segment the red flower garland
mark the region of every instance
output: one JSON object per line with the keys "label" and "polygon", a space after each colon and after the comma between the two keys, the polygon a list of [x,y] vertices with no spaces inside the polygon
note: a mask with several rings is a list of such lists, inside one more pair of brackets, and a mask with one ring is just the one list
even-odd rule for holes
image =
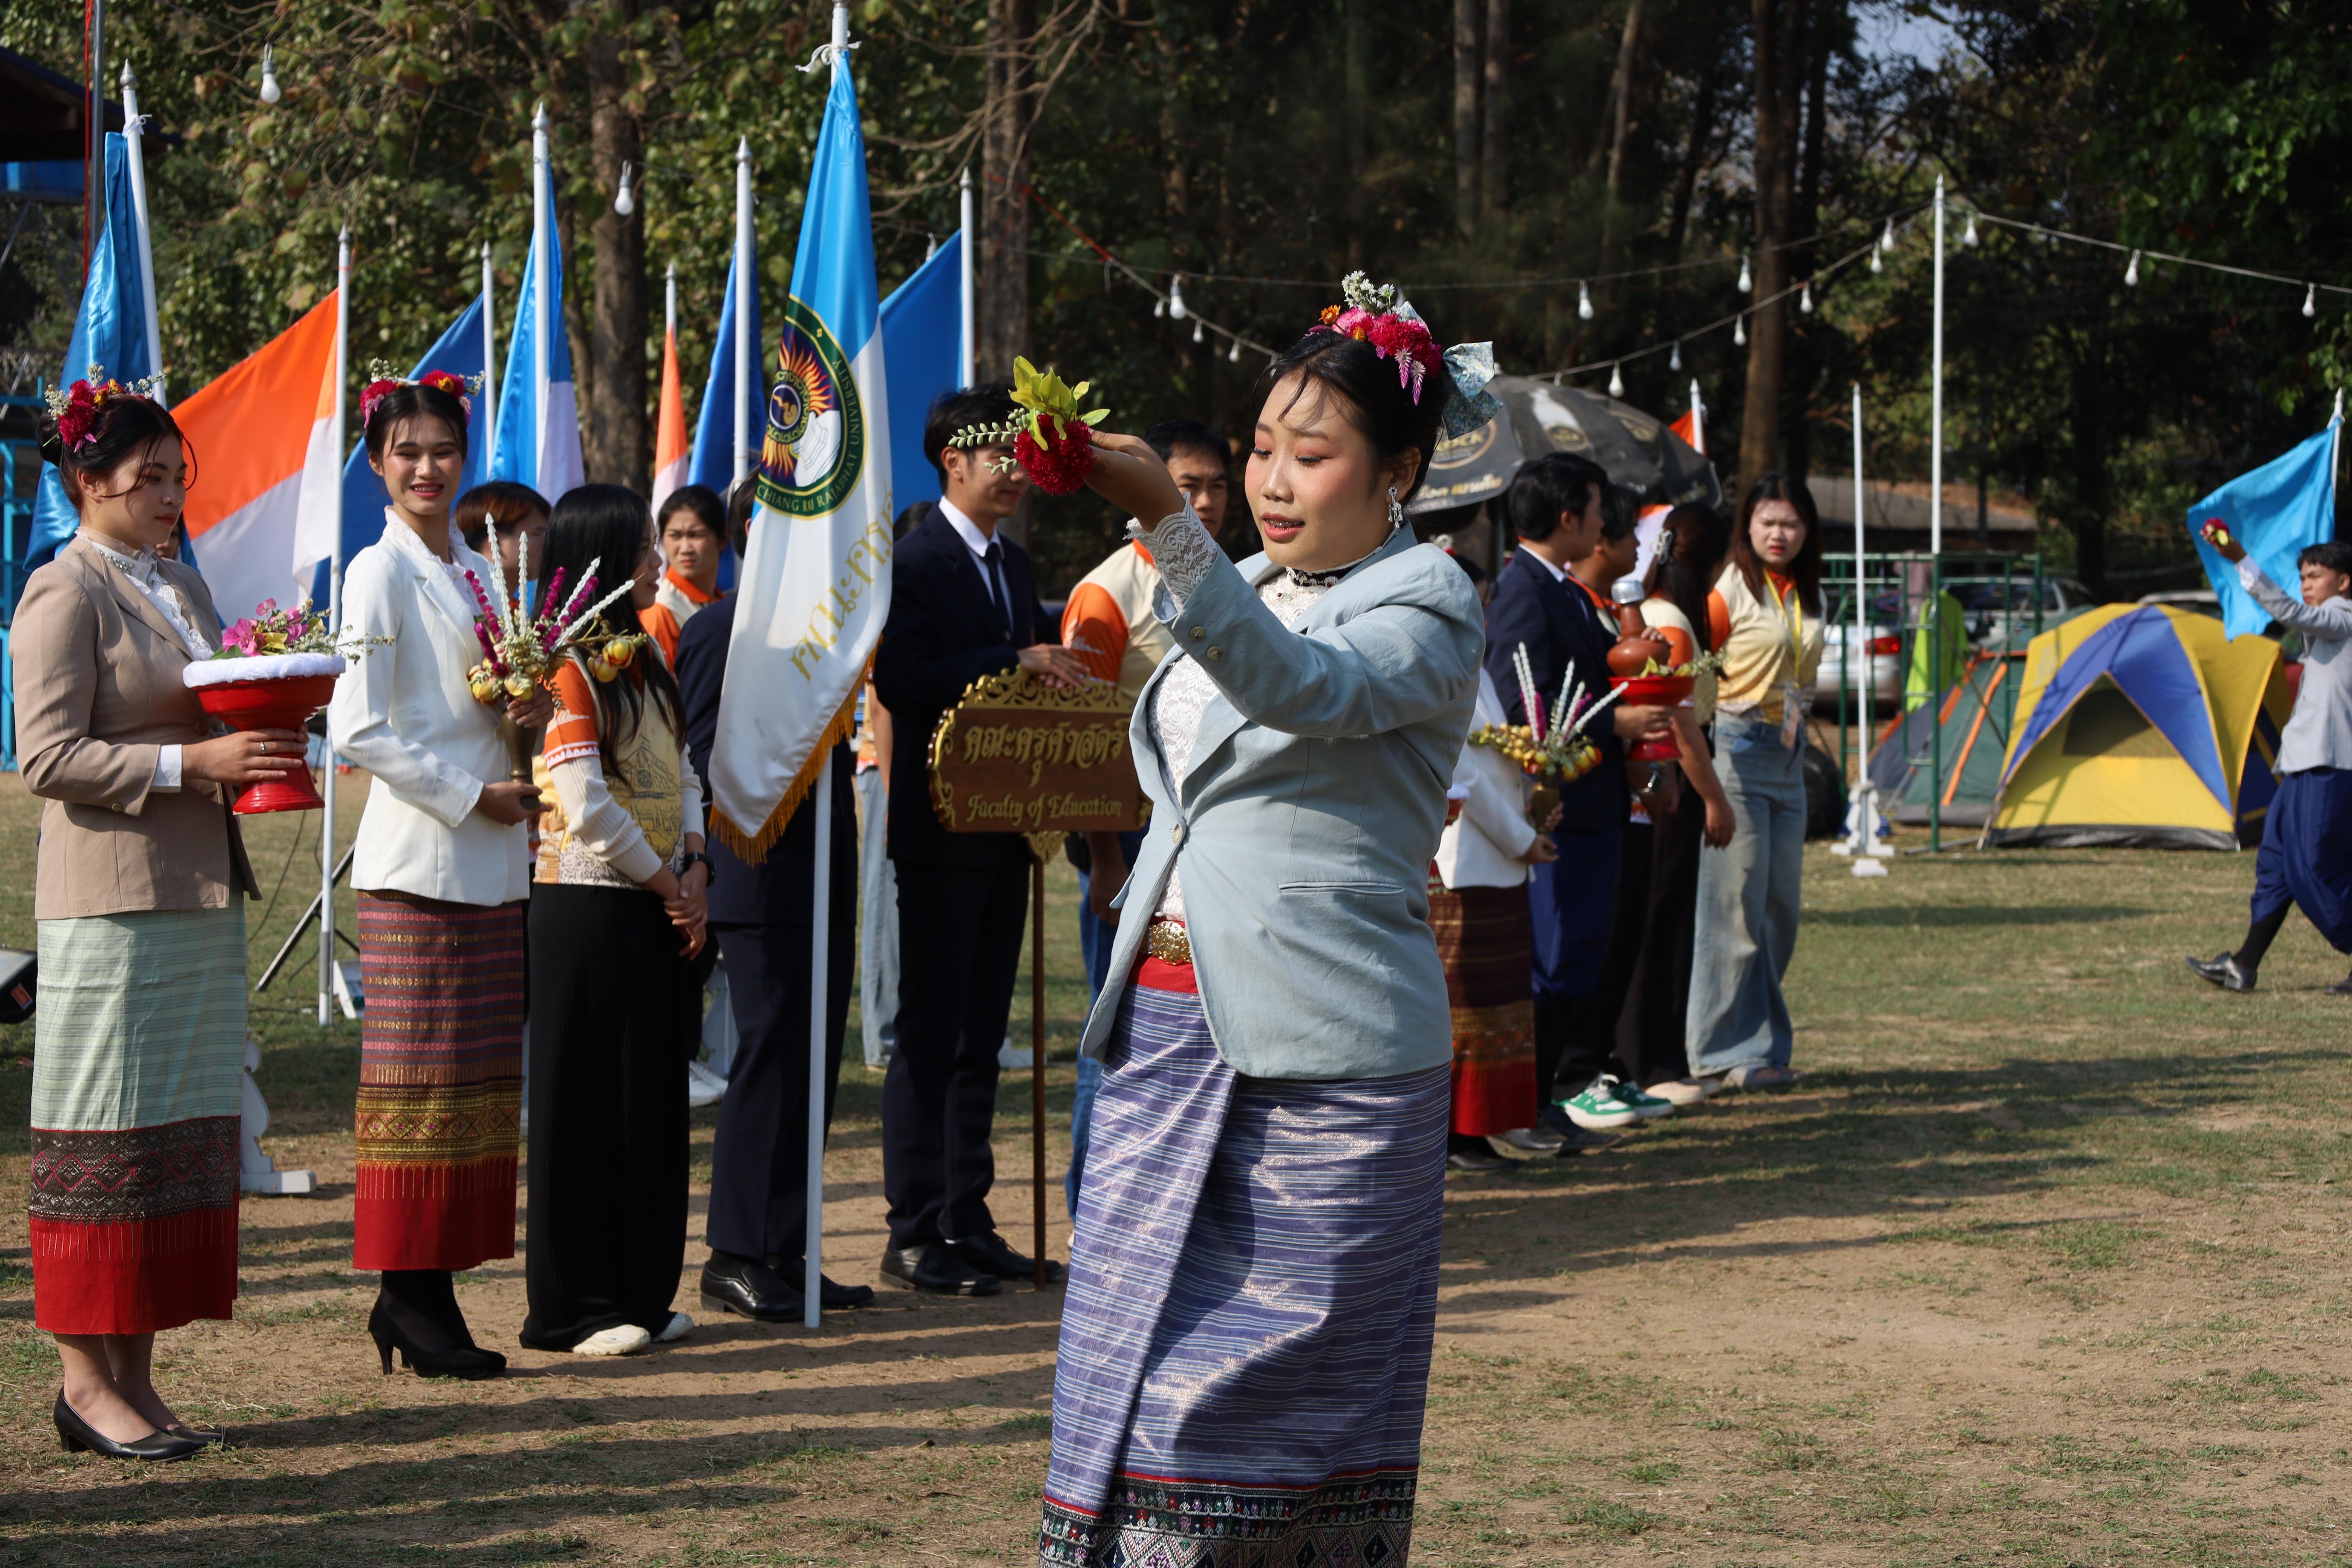
{"label": "red flower garland", "polygon": [[1060,433],[1048,443],[1041,443],[1026,426],[1016,435],[1013,444],[1014,456],[1031,479],[1045,493],[1058,497],[1072,494],[1083,487],[1094,465],[1092,428],[1077,419],[1059,420]]}

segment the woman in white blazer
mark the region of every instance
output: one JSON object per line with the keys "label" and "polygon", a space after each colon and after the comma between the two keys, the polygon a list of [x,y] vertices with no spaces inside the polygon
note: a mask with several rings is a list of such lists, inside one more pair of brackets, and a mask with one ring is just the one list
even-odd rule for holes
{"label": "woman in white blazer", "polygon": [[[495,594],[493,567],[465,546],[449,518],[463,468],[469,406],[457,379],[435,373],[362,400],[369,459],[393,497],[382,539],[355,556],[345,574],[344,627],[357,636],[390,639],[341,678],[329,714],[335,750],[373,775],[352,861],[365,1008],[358,1097],[354,1267],[383,1274],[369,1328],[387,1374],[396,1348],[420,1375],[496,1376],[505,1358],[475,1345],[454,1295],[451,1274],[513,1255],[528,880],[527,822],[539,799],[530,783],[511,780],[497,709],[472,697],[465,674],[481,658],[475,625],[479,607],[467,572]],[[546,722],[553,704],[539,692],[506,711],[524,726]]]}
{"label": "woman in white blazer", "polygon": [[[1528,814],[1532,787],[1524,772],[1498,749],[1465,742],[1452,782],[1459,810],[1441,837],[1430,896],[1430,916],[1445,976],[1453,1028],[1453,1080],[1447,1164],[1465,1172],[1494,1172],[1511,1163],[1486,1141],[1496,1136],[1531,1152],[1558,1152],[1561,1138],[1538,1126],[1533,999],[1528,978],[1532,962],[1532,924],[1527,888],[1531,868],[1557,858],[1551,835],[1538,832]],[[1470,733],[1509,721],[1491,679],[1481,669]]]}

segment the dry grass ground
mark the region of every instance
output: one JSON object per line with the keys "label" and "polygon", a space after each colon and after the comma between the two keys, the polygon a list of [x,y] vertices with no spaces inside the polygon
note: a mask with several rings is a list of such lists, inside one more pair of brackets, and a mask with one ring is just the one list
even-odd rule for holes
{"label": "dry grass ground", "polygon": [[[1857,882],[1825,854],[1808,860],[1808,918],[1790,984],[1807,1080],[1788,1096],[1727,1100],[1656,1124],[1613,1154],[1453,1181],[1416,1561],[1424,1564],[2267,1564],[2352,1562],[2352,1300],[2346,1289],[2349,1003],[2318,991],[2344,969],[2303,924],[2291,926],[2253,997],[2213,994],[2180,971],[2181,952],[2219,948],[2242,921],[2250,856],[1970,853],[1902,860],[1888,881]],[[153,1472],[60,1455],[47,1428],[55,1355],[33,1328],[20,1205],[0,1220],[0,1562],[89,1564],[903,1563],[1028,1560],[1045,1457],[1057,1297],[1020,1290],[986,1303],[887,1296],[814,1332],[717,1320],[662,1354],[597,1363],[520,1352],[520,1269],[500,1262],[460,1285],[474,1323],[515,1356],[508,1380],[467,1386],[379,1376],[361,1327],[373,1283],[349,1269],[353,1027],[310,1028],[306,970],[274,986],[257,1013],[280,1162],[320,1170],[320,1197],[247,1200],[238,1315],[163,1336],[161,1375],[189,1413],[231,1428],[235,1447]],[[827,1240],[837,1277],[869,1280],[881,1246],[876,1079],[851,1068],[832,1163]],[[32,811],[13,777],[0,782],[0,941],[28,940]],[[22,1190],[29,1029],[0,1039],[0,1182]],[[1000,1213],[1017,1237],[1028,1215],[1025,1083],[1005,1087]],[[310,823],[274,818],[253,828],[266,882]],[[1056,873],[1050,972],[1075,973],[1067,873]],[[253,933],[257,965],[301,902],[299,857],[286,896]],[[1055,1030],[1066,1049],[1078,995],[1055,985]],[[1054,1106],[1067,1106],[1067,1062],[1052,1071]]]}

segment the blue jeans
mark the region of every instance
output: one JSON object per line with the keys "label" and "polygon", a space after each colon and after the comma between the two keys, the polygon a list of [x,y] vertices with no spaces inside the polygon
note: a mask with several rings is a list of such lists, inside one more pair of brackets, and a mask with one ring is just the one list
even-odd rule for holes
{"label": "blue jeans", "polygon": [[[1081,1054],[1078,1058],[1071,1122],[1072,1156],[1065,1180],[1067,1212],[1075,1218],[1088,1137],[1091,1110],[1101,1078],[1100,1063]],[[1078,915],[1079,942],[1089,984],[1089,1007],[1108,983],[1117,927],[1096,919],[1087,900],[1091,876],[1082,871],[1079,876],[1080,902]],[[1144,838],[1142,832],[1120,834],[1122,854],[1130,868]]]}
{"label": "blue jeans", "polygon": [[1687,1060],[1693,1075],[1721,1073],[1740,1066],[1788,1066],[1792,1053],[1792,1025],[1780,984],[1793,954],[1799,922],[1806,804],[1800,748],[1781,745],[1779,723],[1724,715],[1716,723],[1716,765],[1728,795],[1737,827],[1729,847],[1701,856],[1694,956],[1686,1026]]}

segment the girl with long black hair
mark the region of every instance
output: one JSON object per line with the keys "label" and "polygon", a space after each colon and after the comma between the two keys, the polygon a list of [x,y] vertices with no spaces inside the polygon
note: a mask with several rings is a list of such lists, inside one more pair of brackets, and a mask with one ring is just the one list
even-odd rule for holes
{"label": "girl with long black hair", "polygon": [[594,596],[626,577],[635,590],[603,611],[608,637],[572,653],[555,679],[556,709],[541,762],[553,804],[543,825],[530,915],[530,1029],[528,1317],[520,1339],[532,1348],[593,1355],[630,1354],[686,1333],[692,1320],[671,1310],[686,1247],[688,1170],[688,1085],[681,1068],[699,1042],[699,982],[690,963],[706,942],[701,786],[682,748],[682,711],[673,672],[639,618],[654,605],[661,570],[647,502],[626,487],[596,484],[571,490],[555,503],[538,569],[543,594],[557,571],[572,584],[595,574]]}

